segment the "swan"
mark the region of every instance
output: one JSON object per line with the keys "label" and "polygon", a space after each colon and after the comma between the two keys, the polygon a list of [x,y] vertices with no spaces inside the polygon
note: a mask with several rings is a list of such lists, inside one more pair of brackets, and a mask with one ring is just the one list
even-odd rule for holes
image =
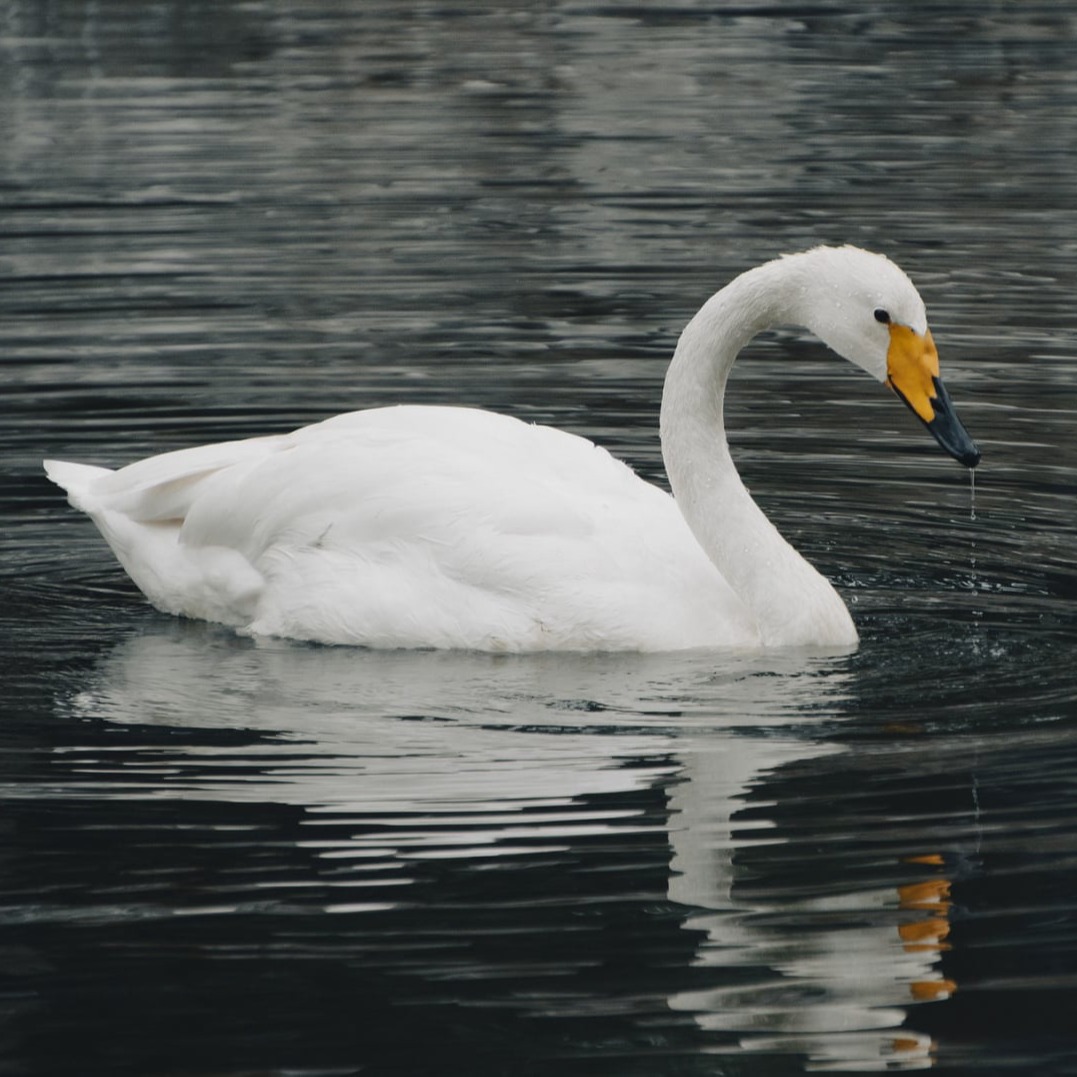
{"label": "swan", "polygon": [[683,330],[665,378],[660,417],[661,444],[672,497],[585,438],[487,411],[462,407],[401,405],[351,412],[284,434],[172,451],[113,470],[76,463],[46,460],[46,473],[94,522],[131,578],[154,606],[165,612],[231,625],[244,634],[384,648],[455,648],[491,651],[602,650],[667,651],[694,648],[854,647],[859,636],[844,603],[829,582],[782,538],[740,481],[725,439],[722,400],[736,354],[760,331],[780,325],[805,326],[832,349],[893,389],[950,455],[970,469],[980,461],[979,450],[956,415],[943,383],[922,299],[905,273],[884,256],[846,246],[819,247],[767,262],[741,274],[710,298]]}

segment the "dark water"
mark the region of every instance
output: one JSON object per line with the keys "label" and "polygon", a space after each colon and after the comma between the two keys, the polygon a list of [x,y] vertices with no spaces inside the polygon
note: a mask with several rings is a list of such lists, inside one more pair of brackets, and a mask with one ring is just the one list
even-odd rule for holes
{"label": "dark water", "polygon": [[[430,1074],[708,1075],[935,1068],[953,1073],[1077,1073],[1077,721],[1073,296],[1077,279],[1077,17],[1058,3],[553,4],[8,0],[0,8],[0,448],[0,669],[0,1073],[73,1075]],[[663,369],[684,321],[729,276],[770,256],[826,240],[883,249],[911,272],[926,298],[952,396],[984,450],[971,520],[968,482],[892,397],[794,331],[768,334],[738,368],[728,408],[737,460],[766,511],[844,591],[864,637],[855,655],[542,657],[377,653],[254,642],[154,614],[128,585],[91,528],[40,475],[45,454],[116,465],[183,444],[285,429],[348,408],[396,401],[477,403],[591,435],[661,482],[655,425]]]}

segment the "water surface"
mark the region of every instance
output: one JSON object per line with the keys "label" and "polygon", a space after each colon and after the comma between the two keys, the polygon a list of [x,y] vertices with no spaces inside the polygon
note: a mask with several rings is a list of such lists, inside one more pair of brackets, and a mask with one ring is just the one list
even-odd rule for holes
{"label": "water surface", "polygon": [[[3,363],[0,786],[0,1072],[16,1074],[764,1074],[934,1068],[954,1073],[1075,1071],[1077,714],[1073,301],[1077,272],[1075,19],[1056,4],[805,4],[555,5],[159,2],[10,1],[0,17],[0,359]],[[738,463],[767,513],[841,589],[862,631],[861,648],[849,655],[500,656],[369,652],[247,640],[152,612],[39,468],[46,454],[113,466],[195,442],[285,430],[343,409],[402,401],[478,404],[589,435],[662,483],[656,426],[662,375],[682,325],[733,274],[783,251],[846,240],[889,253],[921,286],[953,399],[984,451],[972,520],[968,481],[894,398],[793,329],[764,335],[736,369],[726,414]]]}

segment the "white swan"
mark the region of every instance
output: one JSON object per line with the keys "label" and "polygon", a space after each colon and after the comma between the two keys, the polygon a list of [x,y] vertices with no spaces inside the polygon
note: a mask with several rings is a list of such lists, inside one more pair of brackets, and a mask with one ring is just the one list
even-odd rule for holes
{"label": "white swan", "polygon": [[492,413],[459,407],[400,406],[348,413],[285,435],[216,444],[155,456],[115,471],[66,462],[46,461],[47,473],[96,524],[129,575],[153,604],[163,611],[229,624],[246,633],[377,647],[432,647],[492,650],[671,650],[698,647],[852,646],[858,639],[851,617],[833,587],[784,540],[751,498],[736,473],[724,436],[723,401],[726,380],[738,351],[762,329],[783,324],[805,325],[836,351],[895,389],[953,457],[973,468],[980,453],[956,417],[942,384],[922,300],[905,274],[884,257],[851,247],[819,248],[766,263],[739,276],[706,303],[683,332],[666,377],[661,412],[662,449],[675,500],[586,439]]}

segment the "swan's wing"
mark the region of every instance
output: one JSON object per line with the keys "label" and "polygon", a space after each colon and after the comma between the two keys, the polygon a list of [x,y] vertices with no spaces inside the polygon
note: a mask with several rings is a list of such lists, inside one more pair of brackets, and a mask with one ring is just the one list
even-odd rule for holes
{"label": "swan's wing", "polygon": [[640,480],[624,465],[584,438],[487,412],[460,408],[398,407],[342,415],[282,438],[270,453],[253,454],[211,474],[199,475],[197,495],[191,499],[181,536],[189,545],[225,545],[242,551],[254,561],[276,544],[360,547],[368,543],[417,541],[441,545],[463,543],[483,528],[506,535],[581,535],[591,532],[594,500],[638,496]]}
{"label": "swan's wing", "polygon": [[140,462],[115,473],[88,474],[71,499],[91,514],[129,573],[154,603],[164,610],[250,627],[250,631],[340,642],[522,649],[541,647],[663,647],[742,642],[755,631],[742,606],[700,550],[667,494],[641,481],[629,468],[583,438],[486,412],[454,408],[401,407],[351,413],[285,435],[183,450]]}
{"label": "swan's wing", "polygon": [[346,415],[296,433],[270,458],[245,462],[206,479],[181,531],[186,546],[235,548],[270,581],[251,627],[257,632],[351,642],[493,648],[669,647],[742,642],[755,636],[750,617],[695,542],[672,500],[593,443],[560,431],[477,410],[403,407]]}

